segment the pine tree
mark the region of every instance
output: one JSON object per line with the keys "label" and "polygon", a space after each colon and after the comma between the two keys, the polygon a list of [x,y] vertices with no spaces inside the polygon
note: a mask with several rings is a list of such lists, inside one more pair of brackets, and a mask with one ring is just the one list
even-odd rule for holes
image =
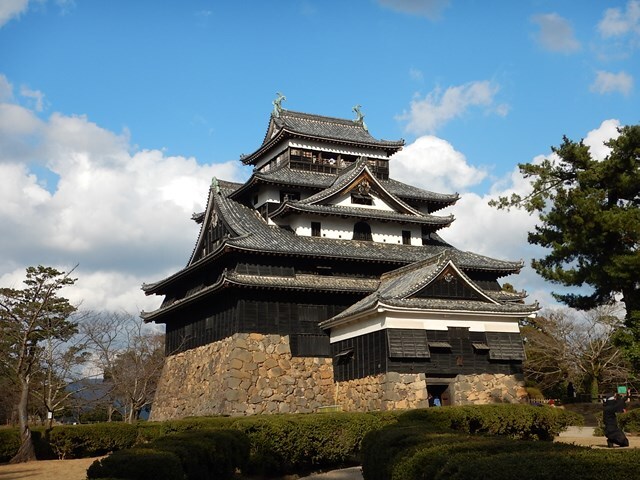
{"label": "pine tree", "polygon": [[15,463],[35,460],[35,453],[28,422],[28,401],[32,381],[38,370],[42,352],[42,343],[48,339],[66,340],[77,332],[77,325],[69,320],[69,316],[77,309],[66,299],[58,296],[58,291],[63,287],[74,284],[76,280],[69,277],[69,273],[62,272],[50,267],[39,266],[26,268],[25,289],[0,288],[0,335],[3,339],[0,351],[0,366],[11,372],[18,383],[19,394],[17,408],[21,440],[21,446],[10,463]]}
{"label": "pine tree", "polygon": [[527,238],[529,242],[546,248],[549,252],[546,256],[533,260],[532,266],[542,277],[552,282],[569,287],[591,286],[590,293],[553,294],[556,298],[571,307],[584,310],[611,303],[620,295],[626,308],[625,327],[618,332],[616,340],[634,364],[636,371],[640,369],[640,228],[640,125],[620,127],[618,137],[604,143],[612,150],[604,160],[593,159],[589,147],[582,142],[575,142],[564,137],[561,146],[552,149],[558,158],[550,157],[539,163],[519,164],[520,173],[531,180],[532,192],[527,196],[513,195],[490,202],[493,206],[506,209],[513,207],[522,208],[539,216],[539,222]]}

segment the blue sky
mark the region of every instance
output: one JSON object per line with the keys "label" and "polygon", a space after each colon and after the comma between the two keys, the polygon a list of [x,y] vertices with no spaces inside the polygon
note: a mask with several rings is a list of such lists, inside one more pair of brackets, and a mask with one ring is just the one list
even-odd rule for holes
{"label": "blue sky", "polygon": [[[621,125],[639,123],[640,1],[477,1],[471,0],[223,1],[3,0],[0,6],[0,222],[7,233],[0,241],[0,282],[16,282],[29,264],[46,263],[68,268],[79,262],[77,295],[89,308],[151,309],[159,302],[140,295],[140,283],[155,281],[185,265],[198,232],[188,217],[202,207],[211,176],[241,181],[251,173],[238,162],[240,154],[252,152],[262,141],[276,92],[283,92],[287,109],[353,119],[352,106],[360,104],[370,131],[377,138],[406,139],[407,147],[391,166],[392,176],[431,190],[462,193],[462,199],[451,211],[458,220],[443,236],[458,247],[502,258],[528,260],[537,253],[526,245],[526,232],[536,222],[520,212],[504,213],[489,210],[485,203],[494,195],[527,188],[515,171],[518,162],[530,162],[560,143],[563,136],[592,141],[596,150]],[[527,269],[511,282],[545,304],[551,288]]]}

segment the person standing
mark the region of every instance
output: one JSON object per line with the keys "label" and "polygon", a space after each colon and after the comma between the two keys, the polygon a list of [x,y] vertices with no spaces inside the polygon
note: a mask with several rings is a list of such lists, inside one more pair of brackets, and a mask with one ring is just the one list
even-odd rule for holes
{"label": "person standing", "polygon": [[567,398],[569,403],[574,403],[576,394],[574,384],[570,381],[569,380],[567,387]]}
{"label": "person standing", "polygon": [[612,448],[616,445],[623,447],[629,446],[629,442],[625,434],[619,427],[617,421],[617,414],[624,412],[625,403],[629,401],[629,392],[626,397],[618,394],[615,394],[609,397],[604,401],[603,408],[603,413],[604,433],[607,439],[607,447]]}

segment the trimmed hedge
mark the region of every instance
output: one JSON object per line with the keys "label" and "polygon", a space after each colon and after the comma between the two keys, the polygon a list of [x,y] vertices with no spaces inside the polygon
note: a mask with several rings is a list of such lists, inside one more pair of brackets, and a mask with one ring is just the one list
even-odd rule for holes
{"label": "trimmed hedge", "polygon": [[[491,478],[510,480],[532,480],[560,478],[567,480],[597,480],[617,478],[638,479],[637,467],[640,457],[640,450],[613,451],[593,449],[571,445],[550,444],[546,447],[541,443],[521,442],[517,449],[510,452],[502,452],[486,448],[483,452],[460,453],[449,456],[445,466],[439,472],[440,477],[452,480],[477,480]],[[408,480],[412,477],[403,477]]]}
{"label": "trimmed hedge", "polygon": [[104,458],[96,461],[87,469],[87,479],[107,479],[146,480],[150,479],[157,480],[184,480],[184,473],[179,458],[171,452],[142,448],[134,448],[115,452]]}
{"label": "trimmed hedge", "polygon": [[206,480],[210,478],[223,479],[229,479],[233,477],[236,469],[243,469],[249,458],[249,440],[243,433],[236,430],[202,430],[198,431],[189,431],[171,435],[157,439],[149,444],[149,447],[155,450],[172,452],[179,458],[187,479],[192,480]]}
{"label": "trimmed hedge", "polygon": [[60,459],[89,457],[103,455],[110,452],[131,447],[135,445],[137,438],[137,429],[135,425],[124,423],[99,423],[101,424],[60,426],[53,428],[49,434],[49,442],[53,450]]}
{"label": "trimmed hedge", "polygon": [[[0,463],[8,462],[18,451],[20,444],[20,436],[18,428],[0,428]],[[39,460],[52,459],[56,457],[50,446],[46,429],[43,427],[35,427],[31,429],[31,434],[37,459]]]}
{"label": "trimmed hedge", "polygon": [[18,429],[14,428],[0,428],[0,463],[7,463],[17,452],[20,445],[20,437]]}
{"label": "trimmed hedge", "polygon": [[399,415],[398,422],[408,424],[419,423],[432,432],[445,432],[449,430],[469,434],[480,434],[501,435],[516,439],[551,440],[570,425],[583,425],[585,419],[580,415],[563,409],[515,404],[490,404],[492,405],[462,406],[411,410]]}
{"label": "trimmed hedge", "polygon": [[566,426],[577,423],[576,415],[559,409],[543,407],[487,405],[476,407],[452,407],[444,409],[415,410],[400,415],[397,423],[365,437],[362,449],[362,467],[365,480],[416,480],[420,479],[475,480],[492,478],[511,480],[535,480],[543,478],[563,478],[567,480],[600,480],[604,478],[640,478],[636,473],[640,450],[603,450],[531,439],[549,440]]}
{"label": "trimmed hedge", "polygon": [[137,443],[142,444],[169,435],[187,431],[207,429],[222,429],[231,428],[232,423],[237,419],[229,417],[188,417],[183,419],[160,422],[140,422],[137,424],[138,432],[138,438]]}
{"label": "trimmed hedge", "polygon": [[640,434],[640,408],[636,408],[625,413],[619,416],[619,424],[622,429],[627,432],[635,434]]}
{"label": "trimmed hedge", "polygon": [[250,462],[247,469],[249,473],[269,476],[308,472],[332,468],[357,463],[356,459],[359,454],[362,440],[368,432],[380,429],[385,425],[396,422],[397,414],[341,413],[300,414],[247,417],[235,420],[231,428],[242,430],[249,438],[251,443]]}
{"label": "trimmed hedge", "polygon": [[[176,454],[182,471],[192,478],[204,478],[205,473],[214,470],[220,478],[225,478],[232,469],[241,469],[243,473],[272,476],[332,469],[359,463],[363,451],[375,462],[384,460],[391,467],[413,452],[424,449],[436,434],[448,434],[448,438],[465,439],[468,434],[489,434],[521,439],[551,439],[565,427],[583,423],[579,415],[560,409],[522,405],[501,404],[481,406],[461,406],[392,412],[358,413],[339,412],[316,414],[267,415],[244,417],[203,417],[164,422],[141,422],[135,425],[112,423],[55,427],[50,433],[50,444],[60,458],[73,458],[99,455],[136,446],[158,451],[170,450]],[[382,473],[385,467],[376,467]],[[368,432],[379,432],[368,436]]]}

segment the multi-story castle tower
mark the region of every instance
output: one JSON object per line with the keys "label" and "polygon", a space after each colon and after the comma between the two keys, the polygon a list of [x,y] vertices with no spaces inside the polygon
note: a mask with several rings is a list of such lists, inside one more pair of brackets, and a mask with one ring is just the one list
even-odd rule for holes
{"label": "multi-story castle tower", "polygon": [[425,407],[428,394],[442,398],[443,403],[477,403],[515,401],[522,395],[521,375],[524,356],[518,321],[535,313],[537,306],[523,304],[524,294],[503,291],[498,278],[518,272],[523,265],[457,250],[437,234],[455,219],[437,212],[456,203],[459,195],[430,192],[392,179],[389,165],[404,142],[379,140],[371,136],[357,107],[355,121],[283,110],[276,100],[263,143],[256,151],[240,159],[255,169],[244,185],[213,179],[205,211],[192,217],[202,226],[187,267],[160,281],[142,286],[146,293],[165,296],[160,309],[142,314],[145,320],[166,324],[166,360],[152,412],[153,419],[212,414],[247,414],[271,412],[310,412],[326,407],[357,410]]}

